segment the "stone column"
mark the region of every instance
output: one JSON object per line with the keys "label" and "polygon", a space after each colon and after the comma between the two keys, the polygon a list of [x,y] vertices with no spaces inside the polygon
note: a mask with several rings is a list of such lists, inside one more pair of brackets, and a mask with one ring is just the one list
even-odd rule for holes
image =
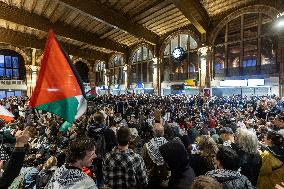
{"label": "stone column", "polygon": [[27,96],[29,96],[29,98],[32,94],[36,85],[36,82],[39,70],[39,66],[36,66],[36,63],[37,59],[36,54],[37,50],[34,48],[32,48],[31,51],[31,62],[28,64],[26,64],[26,78],[27,92]]}
{"label": "stone column", "polygon": [[211,79],[212,77],[211,68],[213,64],[213,48],[209,48],[207,52],[206,61],[206,74],[205,83],[205,87],[210,88],[211,86]]}
{"label": "stone column", "polygon": [[124,81],[125,88],[127,91],[129,83],[128,80],[128,72],[129,68],[128,64],[125,64],[123,67]]}
{"label": "stone column", "polygon": [[156,57],[154,58],[153,59],[153,85],[154,91],[156,91],[159,95],[159,78],[158,71],[158,67],[157,62],[158,64],[158,58]]}
{"label": "stone column", "polygon": [[36,85],[37,78],[39,70],[39,66],[30,65],[26,65],[26,73],[27,89],[27,96],[29,96],[29,98],[32,94]]}
{"label": "stone column", "polygon": [[88,66],[89,70],[88,75],[90,86],[91,90],[92,89],[96,87],[96,71],[95,67],[96,69],[96,64],[94,65],[88,64]]}
{"label": "stone column", "polygon": [[280,69],[279,74],[279,95],[282,97],[284,97],[284,35],[283,37],[284,33],[284,32],[283,32],[279,34],[278,47],[278,60]]}
{"label": "stone column", "polygon": [[199,65],[199,84],[200,90],[201,92],[203,88],[211,86],[210,85],[210,64],[211,54],[212,48],[208,46],[204,46],[198,49]]}

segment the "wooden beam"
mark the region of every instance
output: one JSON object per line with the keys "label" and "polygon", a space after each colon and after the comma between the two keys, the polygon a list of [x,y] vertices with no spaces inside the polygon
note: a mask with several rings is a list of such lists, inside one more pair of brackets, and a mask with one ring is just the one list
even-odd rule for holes
{"label": "wooden beam", "polygon": [[27,26],[36,29],[47,32],[51,27],[57,35],[59,35],[76,40],[87,43],[91,45],[108,49],[114,51],[125,53],[127,49],[127,47],[118,43],[112,41],[108,39],[101,39],[97,36],[95,34],[83,31],[72,27],[65,24],[61,22],[52,23],[46,18],[30,12],[20,9],[16,7],[7,5],[6,3],[0,2],[0,19],[2,19],[13,22],[18,24]]}
{"label": "wooden beam", "polygon": [[156,4],[152,6],[152,7],[148,9],[143,11],[132,19],[132,20],[136,22],[156,12],[168,6],[170,2],[170,0],[164,0],[160,1]]}
{"label": "wooden beam", "polygon": [[156,44],[157,44],[158,40],[158,35],[151,31],[138,24],[129,22],[129,19],[116,11],[108,8],[104,5],[103,5],[99,2],[95,1],[83,0],[62,0],[60,1],[74,8],[84,12],[94,17],[100,21],[125,31],[137,37],[138,38],[142,38],[151,43]]}
{"label": "wooden beam", "polygon": [[[46,39],[42,40],[41,40],[32,35],[28,34],[24,34],[20,32],[15,31],[8,29],[0,28],[0,42],[15,45],[13,46],[28,47],[40,49],[43,49],[45,44]],[[72,45],[67,43],[64,43],[60,42],[69,55],[70,54],[81,57],[82,58],[96,60],[107,60],[108,54],[96,51],[86,49],[82,50],[77,46]]]}
{"label": "wooden beam", "polygon": [[[209,17],[205,10],[197,0],[172,0],[172,2],[184,15],[197,29],[201,34],[206,34],[206,31],[209,24]],[[191,10],[196,10],[200,18],[201,16],[202,20],[203,21],[198,21],[198,18],[195,18],[192,13]],[[192,9],[189,8],[192,7]]]}

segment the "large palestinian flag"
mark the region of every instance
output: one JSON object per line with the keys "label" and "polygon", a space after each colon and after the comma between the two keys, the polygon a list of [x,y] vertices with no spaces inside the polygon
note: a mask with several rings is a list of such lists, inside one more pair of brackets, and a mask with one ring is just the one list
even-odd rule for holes
{"label": "large palestinian flag", "polygon": [[41,61],[41,65],[35,89],[30,100],[30,106],[37,109],[46,111],[57,115],[61,117],[66,121],[73,124],[73,121],[83,115],[87,108],[87,103],[84,92],[84,88],[80,77],[78,73],[72,63],[69,57],[61,47],[57,41],[53,31],[49,31],[48,38],[45,46],[43,59]]}

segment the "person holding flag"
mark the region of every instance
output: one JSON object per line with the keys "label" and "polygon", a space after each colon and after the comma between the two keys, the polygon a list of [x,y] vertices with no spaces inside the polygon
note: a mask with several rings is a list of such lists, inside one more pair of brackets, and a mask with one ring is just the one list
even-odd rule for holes
{"label": "person holding flag", "polygon": [[[65,120],[60,129],[63,132],[70,128],[75,119],[77,119],[85,113],[87,108],[87,101],[85,97],[84,89],[82,81],[79,75],[65,51],[61,47],[57,41],[55,35],[52,30],[49,32],[46,44],[39,74],[35,89],[30,100],[30,106],[38,110],[43,110],[57,115]],[[97,189],[95,182],[90,177],[83,173],[82,168],[91,166],[93,160],[96,157],[94,144],[88,140],[78,139],[77,141],[70,145],[67,164],[60,167],[54,174],[47,188],[88,188]]]}

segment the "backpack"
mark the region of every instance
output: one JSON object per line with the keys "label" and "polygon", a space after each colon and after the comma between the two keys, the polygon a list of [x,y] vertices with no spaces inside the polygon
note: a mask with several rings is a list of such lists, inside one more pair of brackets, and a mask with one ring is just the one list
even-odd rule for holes
{"label": "backpack", "polygon": [[88,136],[94,139],[96,146],[96,150],[97,158],[98,158],[102,159],[106,152],[106,143],[104,135],[106,128],[100,127],[90,126],[88,129]]}

